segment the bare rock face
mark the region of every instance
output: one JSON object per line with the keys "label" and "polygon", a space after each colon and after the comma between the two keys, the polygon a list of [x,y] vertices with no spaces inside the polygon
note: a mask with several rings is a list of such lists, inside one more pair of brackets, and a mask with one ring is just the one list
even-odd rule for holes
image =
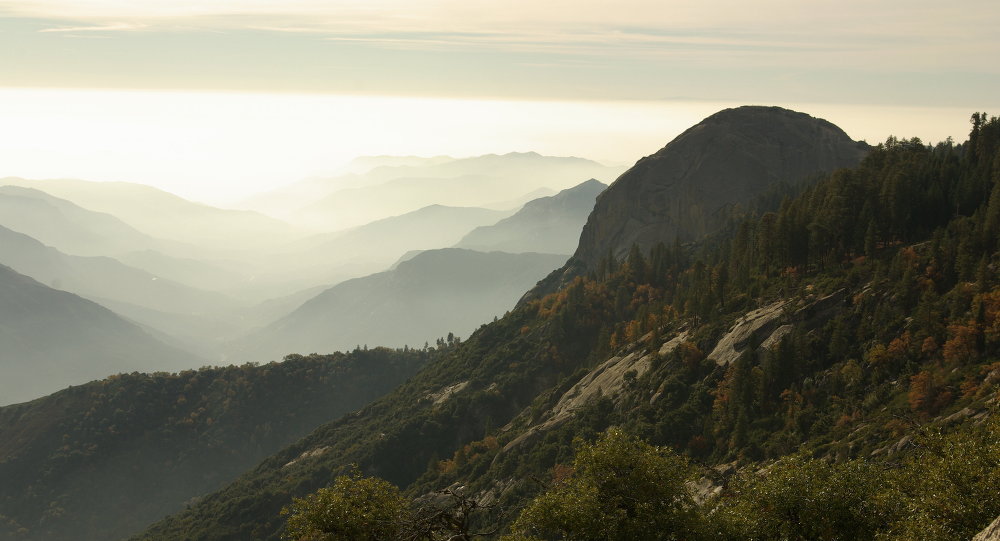
{"label": "bare rock face", "polygon": [[1000,517],[999,517],[985,529],[974,537],[972,541],[1000,541]]}
{"label": "bare rock face", "polygon": [[658,152],[639,161],[600,195],[584,229],[574,259],[582,270],[594,269],[601,259],[610,253],[619,258],[623,257],[634,243],[646,251],[660,241],[670,245],[676,238],[683,242],[697,240],[724,224],[728,208],[749,202],[774,182],[783,181],[793,184],[839,168],[853,166],[860,162],[867,148],[866,144],[855,142],[834,124],[805,114],[776,107],[745,106],[716,113],[684,132]]}

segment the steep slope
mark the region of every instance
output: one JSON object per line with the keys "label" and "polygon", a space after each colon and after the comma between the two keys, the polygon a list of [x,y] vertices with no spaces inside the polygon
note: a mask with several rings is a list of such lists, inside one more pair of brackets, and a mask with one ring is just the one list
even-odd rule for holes
{"label": "steep slope", "polygon": [[775,107],[745,106],[716,113],[684,132],[655,154],[642,159],[615,181],[599,198],[582,234],[574,259],[587,270],[594,270],[601,259],[611,253],[621,259],[634,243],[647,252],[656,242],[693,241],[718,228],[728,216],[726,209],[746,204],[775,182],[798,183],[822,173],[856,165],[864,155],[865,145],[854,142],[840,129],[829,122],[801,113]]}
{"label": "steep slope", "polygon": [[[326,420],[357,409],[406,380],[433,355],[429,352],[374,349],[344,354],[290,358],[281,363],[187,370],[178,374],[126,374],[68,389],[28,403],[0,408],[0,515],[27,531],[16,539],[43,541],[101,541],[121,539],[165,515],[177,511],[225,483]],[[5,539],[3,526],[0,518],[0,538]]]}
{"label": "steep slope", "polygon": [[[282,525],[278,510],[294,496],[316,489],[353,463],[406,489],[411,497],[448,486],[461,486],[480,499],[516,509],[571,456],[574,436],[589,438],[610,426],[621,426],[656,444],[667,444],[709,465],[774,458],[802,449],[821,457],[883,456],[906,451],[908,417],[945,426],[986,416],[1000,384],[1000,283],[997,279],[1000,231],[1000,121],[992,120],[987,129],[976,126],[967,145],[927,148],[918,141],[890,141],[873,151],[858,168],[833,174],[772,212],[746,218],[702,244],[669,248],[672,238],[661,238],[648,256],[637,250],[592,276],[577,277],[566,289],[523,304],[501,320],[483,327],[400,388],[360,413],[325,425],[187,511],[152,526],[141,539],[247,538],[277,539]],[[773,223],[784,226],[771,236]]]}
{"label": "steep slope", "polygon": [[288,224],[255,212],[227,210],[192,202],[149,186],[120,182],[96,182],[60,179],[33,180],[9,177],[0,179],[0,184],[34,188],[57,197],[68,200],[86,209],[113,215],[140,231],[158,238],[184,242],[192,245],[228,251],[236,249],[260,248],[288,241],[298,235]]}
{"label": "steep slope", "polygon": [[378,167],[362,175],[356,175],[330,180],[328,193],[324,197],[303,201],[301,208],[288,218],[336,228],[348,227],[382,217],[408,212],[432,204],[455,206],[481,206],[514,199],[543,187],[559,190],[571,187],[582,179],[593,178],[609,180],[621,172],[621,168],[607,167],[592,161],[576,158],[547,157],[530,152],[482,156],[417,167]]}
{"label": "steep slope", "polygon": [[486,253],[457,249],[426,250],[392,270],[343,282],[319,294],[288,315],[250,336],[235,347],[232,357],[265,360],[293,352],[305,353],[344,350],[364,343],[400,347],[404,345],[419,346],[451,333],[466,334],[510,309],[522,293],[563,261],[563,256],[532,253],[526,254]]}
{"label": "steep slope", "polygon": [[194,356],[161,343],[135,325],[125,321],[104,307],[67,292],[53,290],[0,264],[0,373],[0,406],[32,399],[70,385],[77,385],[121,371],[148,370],[167,370],[196,364],[198,360]]}
{"label": "steep slope", "polygon": [[517,213],[493,225],[476,228],[460,240],[456,247],[484,251],[502,251],[514,253],[529,252],[571,254],[578,245],[581,230],[593,208],[595,198],[608,186],[594,179],[572,187],[552,196],[535,199],[525,204]]}

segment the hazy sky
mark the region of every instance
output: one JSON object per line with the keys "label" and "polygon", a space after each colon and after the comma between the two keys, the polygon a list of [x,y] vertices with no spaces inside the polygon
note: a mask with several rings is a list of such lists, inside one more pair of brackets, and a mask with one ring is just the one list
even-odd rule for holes
{"label": "hazy sky", "polygon": [[251,191],[328,170],[357,153],[453,154],[531,150],[630,162],[659,148],[682,129],[720,107],[748,103],[790,106],[839,124],[853,137],[877,141],[890,134],[964,139],[970,112],[1000,110],[1000,2],[991,1],[725,1],[721,2],[508,0],[502,2],[467,0],[0,0],[0,175],[61,176],[148,182],[204,198],[222,198],[227,191]]}

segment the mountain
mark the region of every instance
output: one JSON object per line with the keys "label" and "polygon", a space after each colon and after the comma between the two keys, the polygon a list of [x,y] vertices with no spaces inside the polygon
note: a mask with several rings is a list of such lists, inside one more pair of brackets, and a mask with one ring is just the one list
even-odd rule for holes
{"label": "mountain", "polygon": [[227,210],[189,201],[150,186],[121,182],[97,182],[61,179],[31,180],[8,177],[0,180],[0,185],[11,185],[37,189],[56,197],[68,200],[88,210],[110,214],[142,232],[157,238],[177,241],[195,246],[228,252],[239,249],[258,249],[286,242],[299,236],[289,224],[251,211]]}
{"label": "mountain", "polygon": [[[360,156],[351,160],[344,168],[345,172],[357,174],[364,174],[380,167],[416,167],[433,166],[454,161],[457,159],[447,156],[439,156],[429,157],[380,155],[378,156]],[[316,179],[322,183],[323,179]]]}
{"label": "mountain", "polygon": [[[520,198],[525,194],[544,188],[559,190],[571,187],[586,178],[610,179],[619,174],[621,169],[578,158],[549,157],[530,152],[482,156],[414,166],[381,166],[359,175],[350,175],[329,179],[308,181],[308,189],[300,185],[269,193],[256,199],[263,210],[263,205],[298,200],[297,206],[280,211],[278,215],[293,222],[329,229],[341,229],[366,223],[379,218],[406,213],[433,204],[463,207],[481,207]],[[309,194],[309,198],[292,196],[297,190]]]}
{"label": "mountain", "polygon": [[287,244],[284,251],[270,256],[258,266],[257,281],[284,281],[287,289],[273,296],[283,296],[298,290],[311,288],[321,284],[331,284],[384,270],[408,251],[444,248],[454,245],[467,233],[476,227],[493,223],[507,216],[510,212],[471,207],[450,207],[442,205],[431,205],[412,212],[379,220],[348,230],[312,236],[297,242]]}
{"label": "mountain", "polygon": [[858,164],[866,152],[866,145],[851,140],[841,129],[829,122],[801,113],[775,107],[746,106],[720,111],[688,129],[656,153],[642,159],[620,177],[600,196],[584,229],[574,259],[591,271],[609,252],[621,259],[634,243],[645,252],[658,242],[672,243],[676,237],[683,243],[698,239],[720,227],[728,217],[727,209],[748,203],[778,181],[793,184],[816,178],[819,174]]}
{"label": "mountain", "polygon": [[216,350],[214,345],[221,337],[236,334],[242,329],[233,314],[242,304],[222,294],[193,288],[126,265],[114,259],[106,257],[88,257],[68,255],[24,235],[0,226],[0,262],[53,288],[65,290],[95,301],[129,319],[166,333],[182,341],[185,349],[192,349],[203,355],[214,355]]}
{"label": "mountain", "polygon": [[523,292],[564,261],[563,256],[536,253],[512,254],[498,252],[484,253],[459,249],[426,250],[391,270],[343,282],[320,293],[283,318],[252,334],[238,345],[234,357],[259,360],[272,359],[291,352],[307,353],[346,350],[358,345],[419,346],[451,333],[467,334],[511,308]]}
{"label": "mountain", "polygon": [[552,196],[535,199],[525,204],[517,213],[490,226],[478,227],[462,238],[455,247],[483,251],[502,251],[514,253],[529,252],[571,254],[578,244],[581,230],[594,206],[594,199],[608,186],[594,179],[572,187]]}
{"label": "mountain", "polygon": [[165,243],[140,232],[118,219],[108,214],[86,210],[68,201],[54,197],[39,190],[14,186],[0,186],[0,225],[32,237],[48,245],[74,255],[115,255],[136,250],[151,249]]}
{"label": "mountain", "polygon": [[188,257],[174,257],[168,253],[191,253],[194,247],[175,242],[157,239],[140,232],[122,221],[108,214],[86,210],[66,200],[57,198],[36,189],[13,186],[0,186],[0,225],[33,238],[66,254],[88,256],[110,256],[131,266],[183,284],[202,289],[225,289],[248,279],[245,275],[226,266]]}
{"label": "mountain", "polygon": [[[278,511],[295,498],[329,484],[353,465],[399,486],[408,498],[433,499],[434,491],[449,487],[510,513],[501,515],[501,528],[550,480],[554,483],[575,473],[568,468],[578,438],[590,441],[614,425],[653,444],[668,446],[688,459],[697,483],[705,488],[691,510],[708,521],[719,520],[716,508],[733,523],[707,523],[736,533],[733,538],[780,538],[783,527],[773,535],[738,535],[775,521],[796,531],[803,525],[773,507],[809,510],[830,538],[969,538],[1000,514],[1000,503],[993,496],[1000,454],[994,431],[979,443],[940,447],[941,453],[923,451],[936,430],[970,430],[990,415],[1000,389],[1000,120],[975,117],[968,143],[931,146],[892,138],[871,150],[858,166],[825,175],[806,188],[788,188],[780,205],[760,208],[692,244],[674,244],[674,234],[608,262],[601,271],[575,277],[566,287],[522,303],[505,317],[483,326],[400,387],[357,414],[332,421],[262,462],[232,484],[151,527],[135,539],[278,538],[284,521]],[[840,490],[866,481],[855,476],[842,483],[815,482],[825,468],[908,469],[889,493],[854,491],[865,500],[840,516],[844,503],[826,495],[817,509],[813,487]],[[819,458],[789,480],[775,461],[787,457],[793,464]],[[869,505],[887,512],[863,523],[851,518]],[[926,457],[927,470],[912,469],[911,461]],[[864,528],[863,535],[848,535],[837,528]],[[961,459],[951,464],[941,458],[960,451]],[[752,490],[754,479],[764,479],[766,490]],[[733,501],[747,507],[724,513]],[[755,472],[782,471],[762,478]]]}
{"label": "mountain", "polygon": [[393,168],[397,167],[418,168],[437,165],[456,160],[446,156],[439,156],[430,158],[413,156],[382,156],[360,156],[347,163],[334,176],[319,176],[302,180],[295,183],[249,197],[240,202],[239,207],[256,210],[270,215],[294,218],[294,212],[310,202],[327,196],[338,187],[343,188],[365,183],[365,175],[378,168]]}
{"label": "mountain", "polygon": [[[98,541],[126,538],[150,522],[194,504],[203,495],[227,483],[265,457],[296,440],[327,419],[354,411],[403,382],[433,356],[433,352],[374,349],[322,356],[291,357],[280,363],[207,368],[176,373],[124,374],[70,388],[31,402],[0,408],[0,526],[0,539]],[[22,528],[22,535],[10,532]]]}
{"label": "mountain", "polygon": [[128,266],[112,258],[106,257],[88,257],[68,255],[27,236],[0,226],[0,261],[20,272],[52,286],[94,299],[108,299],[180,314],[216,314],[236,308],[236,302],[220,294],[195,289]]}
{"label": "mountain", "polygon": [[9,404],[32,399],[71,385],[77,385],[121,371],[148,370],[168,370],[197,364],[198,358],[160,342],[135,325],[125,321],[106,308],[67,292],[51,289],[0,264],[0,372],[0,404]]}

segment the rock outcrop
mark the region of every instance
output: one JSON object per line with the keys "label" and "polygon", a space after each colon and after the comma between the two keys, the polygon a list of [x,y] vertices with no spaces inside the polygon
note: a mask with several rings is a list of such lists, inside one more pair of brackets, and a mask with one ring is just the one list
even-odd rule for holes
{"label": "rock outcrop", "polygon": [[718,112],[687,130],[658,152],[642,159],[622,175],[600,195],[584,229],[574,258],[587,270],[593,269],[609,253],[622,258],[634,242],[645,251],[659,242],[670,243],[676,238],[684,242],[696,240],[724,224],[728,208],[749,203],[775,182],[798,183],[822,173],[858,164],[868,146],[854,141],[834,124],[805,114],[776,107],[746,106]]}
{"label": "rock outcrop", "polygon": [[[664,356],[668,354],[688,339],[688,333],[683,331],[661,345],[655,353],[647,351],[634,343],[626,348],[627,353],[611,357],[585,375],[559,398],[558,402],[541,416],[542,422],[533,425],[512,440],[503,448],[502,452],[507,452],[533,441],[547,431],[559,426],[574,416],[576,412],[591,400],[604,396],[614,398],[620,395],[629,380],[639,378],[650,369],[655,354]],[[511,429],[510,425],[504,429]]]}
{"label": "rock outcrop", "polygon": [[973,538],[972,541],[1000,541],[1000,517],[999,517],[982,531]]}

